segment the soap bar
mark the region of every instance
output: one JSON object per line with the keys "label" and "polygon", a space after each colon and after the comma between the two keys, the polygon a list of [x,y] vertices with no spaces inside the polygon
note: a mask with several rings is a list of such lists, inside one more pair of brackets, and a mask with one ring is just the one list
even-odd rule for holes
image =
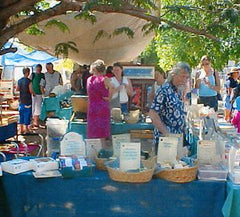
{"label": "soap bar", "polygon": [[52,170],[57,170],[59,167],[59,165],[57,161],[49,157],[44,157],[42,158],[30,159],[31,164],[32,162],[32,167],[34,171],[39,172],[47,171]]}
{"label": "soap bar", "polygon": [[13,159],[15,160],[6,161],[8,162],[3,162],[1,163],[2,169],[5,173],[6,172],[13,174],[16,174],[24,172],[31,170],[32,170],[32,163],[29,161],[21,159]]}

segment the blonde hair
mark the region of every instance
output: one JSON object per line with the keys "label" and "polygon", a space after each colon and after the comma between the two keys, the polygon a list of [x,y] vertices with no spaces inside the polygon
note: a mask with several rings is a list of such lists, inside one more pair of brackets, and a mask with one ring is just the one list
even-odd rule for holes
{"label": "blonde hair", "polygon": [[199,64],[202,68],[203,61],[207,61],[211,62],[211,60],[209,56],[207,55],[203,55],[205,56],[202,56]]}
{"label": "blonde hair", "polygon": [[93,73],[93,69],[95,68],[99,73],[101,73],[105,72],[105,64],[103,60],[99,59],[97,60],[91,64],[90,68],[90,72]]}

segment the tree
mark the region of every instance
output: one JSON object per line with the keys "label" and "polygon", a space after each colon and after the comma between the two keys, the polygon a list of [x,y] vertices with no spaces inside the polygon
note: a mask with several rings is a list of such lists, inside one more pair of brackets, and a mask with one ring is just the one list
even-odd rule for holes
{"label": "tree", "polygon": [[[157,36],[155,39],[157,46],[157,52],[159,59],[159,63],[163,68],[167,69],[171,68],[172,64],[180,60],[185,61],[196,67],[199,63],[201,56],[208,54],[212,59],[213,64],[216,69],[222,69],[229,59],[239,61],[240,45],[238,37],[239,33],[239,5],[234,8],[234,1],[226,1],[222,2],[218,1],[198,1],[194,7],[201,8],[205,7],[208,10],[204,11],[196,10],[193,6],[191,10],[186,10],[185,7],[179,6],[174,6],[170,5],[175,1],[169,0],[169,6],[165,6],[172,9],[170,11],[178,11],[178,13],[169,12],[166,16],[167,19],[176,20],[178,19],[188,17],[188,19],[182,22],[187,22],[192,26],[200,25],[220,39],[220,43],[208,38],[181,31],[175,31],[167,25],[162,25],[159,29]],[[184,1],[182,0],[181,3],[186,5],[187,2],[193,5],[195,1]],[[220,10],[219,17],[216,16],[216,9]],[[225,8],[222,10],[219,8]]]}
{"label": "tree", "polygon": [[[238,0],[233,1],[221,0],[192,0],[188,1],[180,0],[177,5],[175,1],[167,0],[78,0],[75,1],[69,0],[56,1],[55,5],[50,4],[46,1],[32,0],[1,0],[0,7],[0,48],[1,46],[0,55],[9,52],[13,52],[17,49],[12,47],[4,48],[3,45],[11,38],[30,27],[28,32],[32,34],[44,34],[37,26],[38,22],[54,17],[54,16],[69,13],[75,11],[79,11],[78,18],[90,19],[94,23],[94,11],[109,13],[122,13],[137,17],[149,21],[142,30],[147,33],[151,31],[155,31],[159,33],[169,29],[174,33],[181,34],[184,32],[189,34],[189,38],[199,36],[198,37],[215,43],[219,46],[225,46],[233,48],[232,54],[235,58],[239,53],[239,43],[237,37],[239,33],[239,7]],[[119,33],[133,34],[130,29],[122,28]],[[61,28],[65,24],[54,21],[51,25],[57,25]],[[66,47],[73,47],[64,45]],[[164,40],[162,38],[158,40]],[[66,26],[63,30],[67,28]]]}

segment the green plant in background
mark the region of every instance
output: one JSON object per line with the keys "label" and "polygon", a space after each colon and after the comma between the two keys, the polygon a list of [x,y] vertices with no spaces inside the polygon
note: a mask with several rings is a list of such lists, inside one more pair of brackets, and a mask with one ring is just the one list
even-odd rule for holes
{"label": "green plant in background", "polygon": [[155,62],[166,70],[171,69],[174,64],[179,61],[184,61],[189,63],[193,67],[197,66],[201,57],[206,54],[210,56],[212,59],[213,64],[216,69],[222,69],[229,60],[235,60],[237,63],[240,59],[240,51],[239,28],[240,21],[239,16],[239,6],[236,1],[186,1],[182,0],[177,2],[172,0],[162,1],[162,8],[161,12],[165,19],[184,24],[196,28],[203,29],[215,36],[220,40],[212,40],[204,36],[184,31],[177,31],[167,23],[161,22],[157,29],[155,27],[156,36],[150,44],[140,56],[148,62]]}
{"label": "green plant in background", "polygon": [[[68,0],[60,1],[41,0],[43,1],[31,0],[25,1],[7,0],[1,0],[0,8],[2,11],[0,19],[0,55],[9,52],[13,52],[13,47],[12,49],[2,47],[10,38],[27,29],[28,33],[33,34],[44,34],[41,29],[36,24],[41,21],[49,19],[47,26],[57,26],[62,31],[69,31],[66,25],[53,18],[58,15],[75,12],[75,19],[88,19],[94,24],[96,21],[95,12],[112,13],[120,13],[125,14],[146,20],[147,22],[143,29],[146,34],[153,31],[157,34],[153,42],[154,46],[152,50],[156,53],[152,55],[148,47],[143,55],[146,62],[157,61],[158,64],[167,69],[173,65],[176,61],[184,61],[189,62],[192,66],[196,66],[199,61],[201,55],[206,54],[212,57],[214,66],[219,69],[226,64],[229,59],[239,61],[240,46],[239,37],[239,33],[240,21],[239,17],[240,9],[239,0],[173,0],[96,0],[74,1]],[[134,37],[134,32],[124,26],[108,34],[103,30],[98,34],[98,38],[106,36],[110,37],[119,34],[126,34],[130,37]],[[77,51],[75,45],[68,42],[57,45],[57,53],[67,51],[64,55],[66,56],[68,48]],[[158,61],[155,54],[157,53]]]}

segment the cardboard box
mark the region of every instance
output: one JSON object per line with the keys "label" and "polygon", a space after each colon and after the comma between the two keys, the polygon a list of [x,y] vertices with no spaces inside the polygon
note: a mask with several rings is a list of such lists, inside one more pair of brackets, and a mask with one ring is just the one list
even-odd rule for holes
{"label": "cardboard box", "polygon": [[16,174],[24,172],[31,170],[32,170],[32,163],[29,161],[21,159],[15,159],[13,160],[1,163],[2,170],[5,172],[11,173],[12,174]]}

